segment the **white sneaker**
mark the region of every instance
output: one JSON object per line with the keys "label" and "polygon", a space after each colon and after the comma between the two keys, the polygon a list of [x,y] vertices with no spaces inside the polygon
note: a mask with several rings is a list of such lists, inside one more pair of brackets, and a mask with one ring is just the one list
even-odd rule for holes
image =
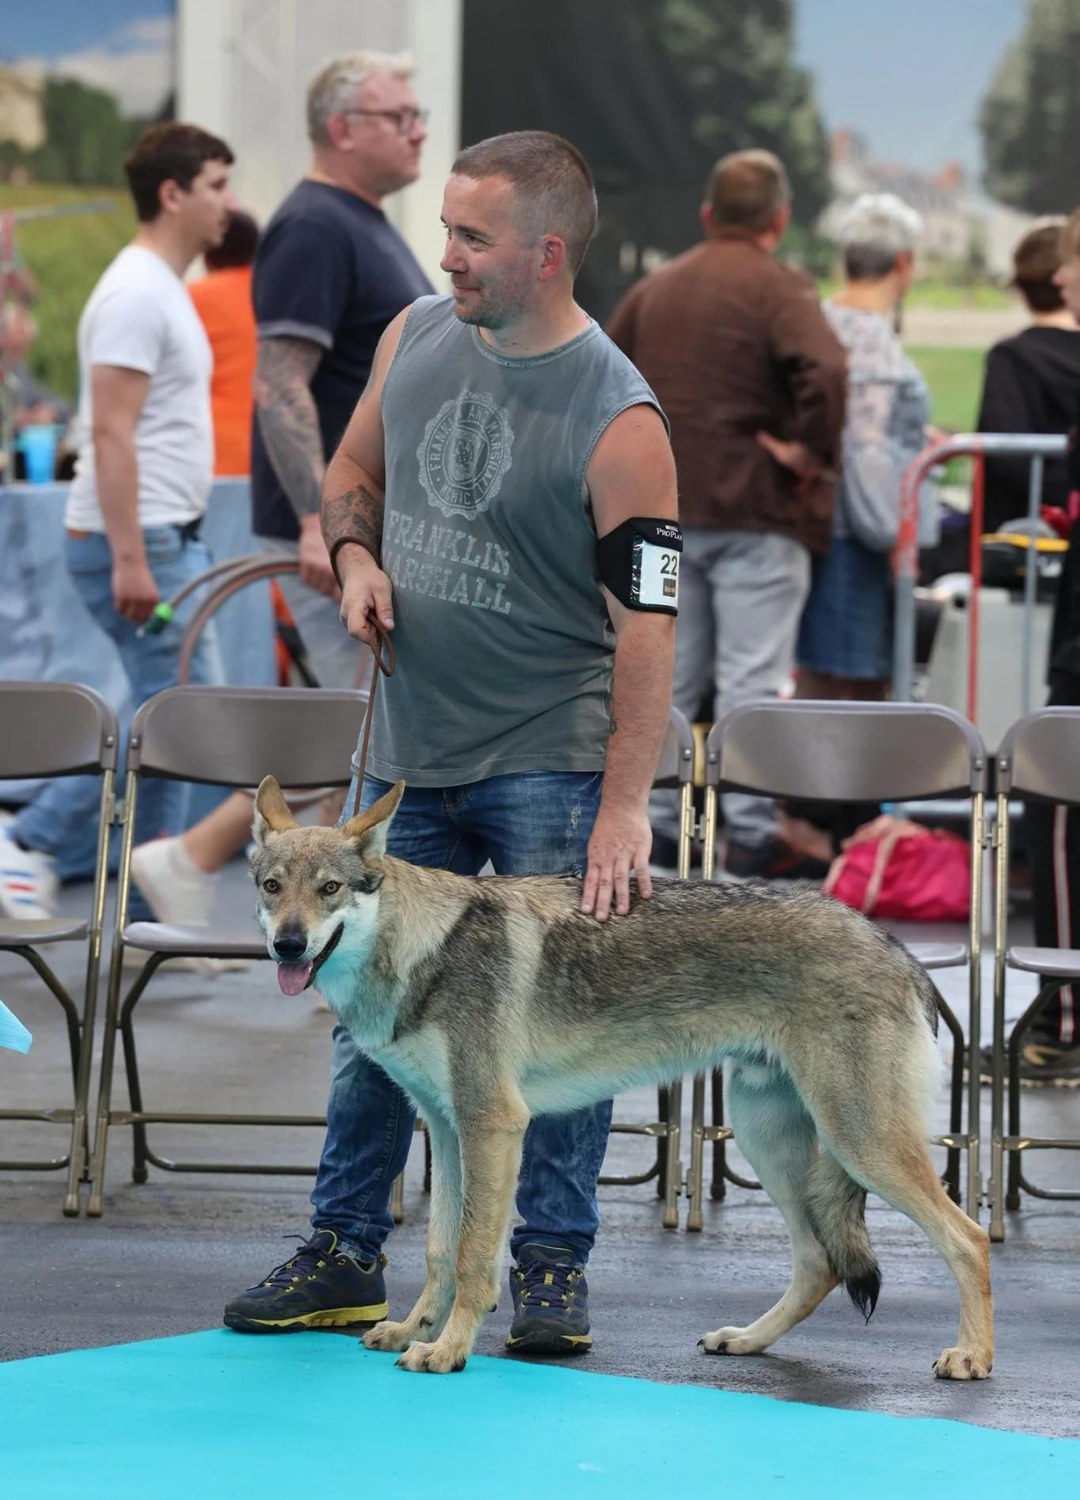
{"label": "white sneaker", "polygon": [[[137,847],[131,855],[131,877],[159,922],[180,925],[208,926],[212,916],[218,876],[201,870],[191,861],[178,836],[155,840]],[[169,960],[169,970],[184,970],[207,974],[247,970],[249,961],[241,959],[225,959],[192,956]],[[148,955],[143,950],[125,948],[123,967],[140,967]]]}
{"label": "white sneaker", "polygon": [[182,925],[207,925],[212,917],[217,876],[198,870],[184,849],[180,837],[158,839],[133,849],[131,860],[131,878],[160,922]]}
{"label": "white sneaker", "polygon": [[33,850],[23,850],[15,841],[12,831],[14,818],[8,814],[0,824],[0,912],[5,918],[39,920],[54,917],[59,884],[55,871],[56,863],[52,856]]}

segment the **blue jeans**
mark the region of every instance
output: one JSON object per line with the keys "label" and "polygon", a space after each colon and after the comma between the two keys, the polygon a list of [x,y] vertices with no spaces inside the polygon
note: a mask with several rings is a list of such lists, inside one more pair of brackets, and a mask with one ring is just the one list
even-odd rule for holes
{"label": "blue jeans", "polygon": [[[599,805],[602,774],[535,772],[499,776],[461,787],[407,789],[389,831],[388,853],[411,863],[474,876],[490,860],[497,874],[584,874],[588,841]],[[336,1026],[326,1140],[312,1197],[314,1229],[333,1229],[345,1248],[364,1259],[378,1253],[394,1225],[388,1205],[393,1182],[406,1165],[416,1114],[404,1092]],[[607,1145],[612,1108],[611,1100],[566,1115],[537,1117],[530,1123],[525,1139],[516,1206],[524,1222],[511,1232],[511,1252],[533,1242],[567,1248],[582,1265],[588,1258],[599,1222],[595,1187]],[[365,776],[361,806],[367,808],[390,788],[386,783]],[[353,808],[354,784],[345,807]]]}
{"label": "blue jeans", "polygon": [[[81,599],[96,623],[114,642],[131,685],[136,707],[158,692],[177,685],[181,635],[196,601],[189,598],[160,635],[139,635],[137,626],[120,616],[114,607],[111,585],[112,555],[106,535],[96,532],[85,538],[65,538],[67,566]],[[23,846],[54,856],[60,881],[82,877],[94,864],[101,782],[95,777],[76,777],[53,781],[17,815],[14,833]],[[210,554],[200,539],[185,539],[177,526],[163,526],[143,529],[147,561],[162,600],[168,600],[184,584],[211,566]],[[137,844],[164,834],[177,834],[183,830],[187,788],[184,783],[149,779],[141,784],[136,813],[135,840]],[[223,680],[212,623],[203,634],[191,661],[190,681],[204,683]],[[133,889],[129,912],[132,920],[149,919],[152,914]],[[121,746],[126,745],[130,723],[121,723]]]}

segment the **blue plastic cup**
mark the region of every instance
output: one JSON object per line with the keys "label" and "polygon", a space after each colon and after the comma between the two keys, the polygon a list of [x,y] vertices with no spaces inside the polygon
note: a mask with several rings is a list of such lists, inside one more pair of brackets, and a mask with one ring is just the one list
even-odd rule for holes
{"label": "blue plastic cup", "polygon": [[24,454],[26,481],[32,484],[48,484],[54,482],[59,427],[49,424],[24,426],[19,435],[18,444]]}

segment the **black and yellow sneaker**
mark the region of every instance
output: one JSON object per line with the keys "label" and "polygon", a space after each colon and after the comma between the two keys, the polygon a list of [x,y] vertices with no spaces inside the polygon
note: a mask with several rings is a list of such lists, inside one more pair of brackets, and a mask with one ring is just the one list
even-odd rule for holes
{"label": "black and yellow sneaker", "polygon": [[378,1257],[366,1265],[337,1250],[337,1236],[330,1230],[316,1231],[289,1260],[273,1270],[264,1281],[234,1298],[224,1309],[224,1323],[228,1328],[247,1333],[275,1333],[375,1323],[387,1317],[388,1309],[383,1272],[385,1257]]}
{"label": "black and yellow sneaker", "polygon": [[583,1268],[575,1263],[571,1252],[560,1247],[529,1243],[522,1247],[509,1276],[514,1308],[514,1316],[506,1347],[518,1353],[551,1357],[585,1353],[593,1343],[589,1332],[588,1291]]}
{"label": "black and yellow sneaker", "polygon": [[[1019,1066],[1019,1077],[1022,1088],[1050,1087],[1080,1089],[1080,1047],[1066,1047],[1056,1040],[1031,1032],[1020,1049]],[[992,1047],[984,1046],[980,1050],[981,1081],[986,1085],[992,1082]],[[1006,1080],[1008,1076],[1008,1060],[1006,1055]]]}

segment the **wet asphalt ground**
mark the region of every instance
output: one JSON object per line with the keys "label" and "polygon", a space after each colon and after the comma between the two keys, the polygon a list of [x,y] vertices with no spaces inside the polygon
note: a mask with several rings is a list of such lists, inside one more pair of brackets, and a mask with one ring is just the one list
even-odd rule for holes
{"label": "wet asphalt ground", "polygon": [[[654,1185],[601,1188],[603,1224],[588,1272],[594,1346],[578,1368],[767,1395],[787,1400],[905,1415],[936,1416],[1055,1436],[1080,1437],[1080,1204],[1025,1198],[1022,1211],[1009,1216],[1007,1241],[993,1250],[998,1352],[993,1378],[974,1387],[934,1381],[930,1364],[956,1334],[956,1289],[943,1263],[915,1226],[873,1198],[868,1208],[869,1229],[885,1275],[881,1303],[868,1327],[839,1291],[765,1356],[707,1358],[695,1343],[711,1327],[749,1323],[776,1299],[788,1279],[787,1238],[779,1215],[761,1194],[730,1186],[723,1202],[707,1203],[702,1234],[664,1231]],[[129,1131],[110,1135],[106,1213],[100,1220],[62,1217],[63,1174],[0,1172],[0,1357],[8,1360],[217,1327],[225,1301],[289,1255],[289,1237],[306,1233],[310,1174],[276,1177],[171,1174],[152,1167],[147,1184],[132,1184]],[[306,996],[292,1001],[279,994],[268,966],[255,965],[246,973],[211,978],[161,971],[135,1013],[147,1108],[320,1113],[324,1107],[332,1019]],[[58,1007],[19,959],[0,954],[0,994],[35,1034],[28,1057],[0,1052],[0,1092],[5,1107],[64,1105],[69,1085]],[[317,1129],[269,1130],[158,1126],[150,1143],[164,1155],[286,1163],[314,1168],[321,1136]],[[406,1178],[405,1220],[388,1242],[391,1316],[400,1316],[421,1288],[426,1208],[419,1137]],[[1080,1134],[1080,1090],[1024,1091],[1024,1129],[1031,1134]],[[48,1157],[65,1150],[65,1130],[44,1124],[0,1122],[0,1157]],[[1064,1152],[1039,1154],[1028,1169],[1050,1185],[1080,1187],[1080,1158]],[[652,1148],[646,1139],[614,1135],[604,1171],[631,1173],[647,1166]],[[222,912],[245,920],[251,905],[244,867],[237,863],[223,877]],[[510,1314],[506,1292],[477,1341],[478,1352],[501,1356]],[[617,1118],[645,1120],[655,1113],[655,1096],[642,1089],[617,1101]],[[935,976],[958,1014],[966,1013],[966,978],[959,972]],[[62,977],[77,986],[83,951],[74,945],[56,960]],[[1010,995],[1009,1012],[1017,1015],[1032,986],[1022,977]],[[77,886],[64,894],[65,912],[82,911],[88,892]],[[290,1336],[313,1340],[355,1335],[323,1332]],[[121,1068],[113,1098],[127,1102]]]}

